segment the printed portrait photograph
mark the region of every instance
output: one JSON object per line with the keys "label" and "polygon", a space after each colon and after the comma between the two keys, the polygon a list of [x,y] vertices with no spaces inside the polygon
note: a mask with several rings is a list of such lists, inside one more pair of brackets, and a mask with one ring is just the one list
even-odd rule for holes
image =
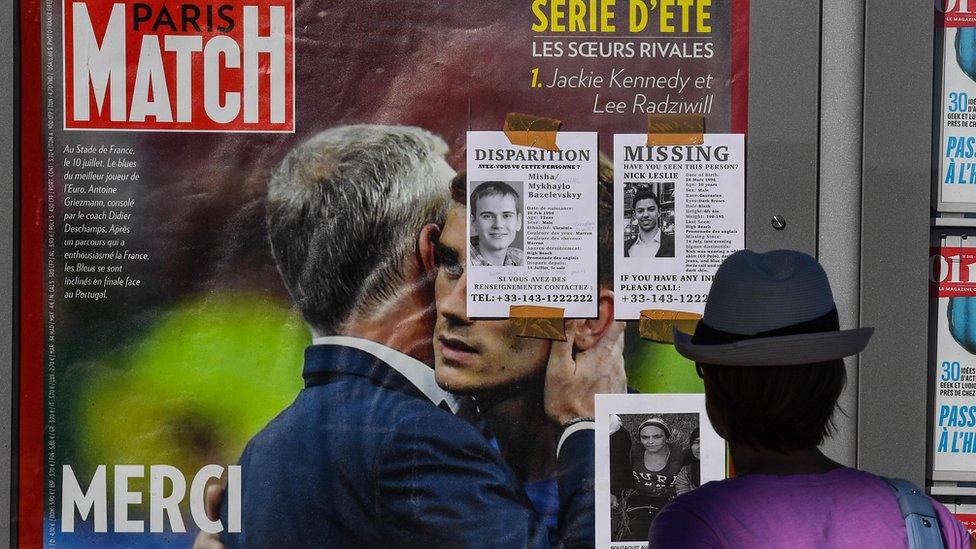
{"label": "printed portrait photograph", "polygon": [[650,183],[624,182],[624,257],[643,258],[675,258],[675,186],[673,182]]}
{"label": "printed portrait photograph", "polygon": [[524,247],[523,182],[499,181],[484,181],[482,182],[469,182],[470,195],[468,200],[470,249],[469,264],[473,267],[487,266],[500,267],[524,267]]}
{"label": "printed portrait photograph", "polygon": [[649,534],[652,522],[672,501],[710,481],[724,479],[726,475],[725,444],[709,422],[704,402],[704,395],[695,393],[669,394],[648,394],[596,395],[596,469],[595,473],[596,523],[596,546],[620,549],[644,549],[648,547]]}
{"label": "printed portrait photograph", "polygon": [[611,414],[609,421],[610,509],[611,541],[647,541],[650,524],[661,509],[677,496],[701,485],[700,446],[700,419],[698,413],[648,413],[644,414]]}

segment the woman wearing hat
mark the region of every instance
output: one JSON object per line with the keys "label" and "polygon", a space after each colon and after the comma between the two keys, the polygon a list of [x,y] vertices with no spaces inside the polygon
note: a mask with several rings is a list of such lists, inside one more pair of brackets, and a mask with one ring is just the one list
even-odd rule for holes
{"label": "woman wearing hat", "polygon": [[[650,547],[906,547],[906,522],[892,488],[881,477],[837,464],[817,449],[831,429],[830,419],[846,379],[843,358],[863,351],[874,329],[841,330],[826,274],[816,260],[806,254],[783,250],[759,254],[746,250],[730,255],[716,273],[703,317],[693,336],[675,332],[675,346],[680,353],[694,361],[704,381],[707,413],[716,431],[728,441],[736,477],[708,483],[675,499],[657,518],[650,531]],[[939,503],[932,501],[944,545],[951,548],[971,547],[967,530]]]}
{"label": "woman wearing hat", "polygon": [[624,520],[616,541],[641,541],[646,537],[645,533],[658,512],[675,497],[675,482],[683,464],[683,456],[681,450],[672,448],[671,439],[671,429],[661,418],[653,417],[641,423],[637,430],[639,446],[637,451],[632,454],[632,466],[633,488],[624,499]]}

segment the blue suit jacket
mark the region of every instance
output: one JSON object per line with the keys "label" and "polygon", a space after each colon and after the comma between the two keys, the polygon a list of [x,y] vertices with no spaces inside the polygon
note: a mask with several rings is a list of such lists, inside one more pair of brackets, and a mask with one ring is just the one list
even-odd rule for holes
{"label": "blue suit jacket", "polygon": [[[303,376],[307,383],[294,402],[249,442],[242,456],[242,533],[223,535],[227,546],[270,547],[548,547],[547,530],[539,521],[518,480],[480,432],[469,423],[436,406],[398,372],[369,353],[339,345],[318,345],[307,348]],[[564,443],[559,457],[560,533],[564,546],[593,546],[593,431],[585,430],[571,435]],[[226,525],[226,504],[221,511]]]}

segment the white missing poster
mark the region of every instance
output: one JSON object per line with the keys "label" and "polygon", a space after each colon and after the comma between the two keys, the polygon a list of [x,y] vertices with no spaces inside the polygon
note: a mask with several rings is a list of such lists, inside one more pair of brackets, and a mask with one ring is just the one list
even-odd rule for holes
{"label": "white missing poster", "polygon": [[556,141],[557,151],[511,144],[503,132],[474,131],[467,133],[467,205],[468,210],[467,315],[474,318],[506,318],[513,305],[535,305],[563,308],[565,317],[592,318],[597,317],[597,134],[593,132],[559,132]]}
{"label": "white missing poster", "polygon": [[711,280],[720,263],[730,254],[744,247],[744,140],[742,134],[706,134],[702,145],[648,146],[646,134],[616,134],[614,138],[614,232],[615,314],[617,319],[639,319],[643,310],[658,309],[702,314]]}
{"label": "white missing poster", "polygon": [[596,396],[596,462],[595,481],[596,503],[596,546],[626,549],[643,549],[648,547],[648,532],[651,523],[659,511],[673,499],[710,481],[725,479],[725,443],[708,423],[703,394],[615,394]]}

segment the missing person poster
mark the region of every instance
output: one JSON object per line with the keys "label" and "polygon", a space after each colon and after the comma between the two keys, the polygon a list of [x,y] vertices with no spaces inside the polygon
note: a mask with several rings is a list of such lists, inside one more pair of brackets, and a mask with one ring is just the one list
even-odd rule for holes
{"label": "missing person poster", "polygon": [[936,67],[936,102],[939,119],[936,147],[938,154],[938,179],[935,183],[937,209],[942,212],[976,212],[976,15],[967,2],[940,2],[936,1],[936,31],[937,45],[941,44],[941,67]]}
{"label": "missing person poster", "polygon": [[[458,0],[345,2],[274,0],[23,0],[21,10],[21,144],[16,538],[21,547],[190,547],[198,537],[228,547],[477,546],[484,540],[512,547],[593,544],[593,524],[562,513],[556,451],[562,432],[543,405],[549,361],[582,360],[599,354],[613,308],[583,300],[613,287],[613,135],[646,127],[646,112],[695,112],[717,133],[745,133],[748,116],[748,0],[578,2],[502,0],[480,4]],[[465,297],[476,275],[487,285],[497,268],[512,277],[548,277],[539,289],[519,290],[587,319],[596,331],[576,341],[576,353],[552,354],[561,342],[521,337],[513,319],[474,317]],[[582,151],[574,161],[525,158],[476,161],[466,132],[498,132],[510,111],[562,120],[561,151]],[[643,391],[701,391],[701,381],[671,346],[639,340],[630,333],[610,356],[623,359],[629,385]],[[516,192],[515,225],[484,229],[485,241],[469,227],[469,191],[452,193],[454,181],[501,182]],[[585,429],[563,442],[561,457],[579,465],[571,510],[592,510],[592,443],[577,443]],[[476,253],[500,266],[471,266],[466,255],[477,235]],[[472,175],[482,163],[524,166]]]}
{"label": "missing person poster", "polygon": [[650,525],[657,514],[673,499],[710,481],[725,479],[725,444],[708,421],[703,394],[621,394],[596,396],[596,546],[624,549],[647,549]]}
{"label": "missing person poster", "polygon": [[720,264],[728,255],[744,247],[744,140],[741,134],[705,134],[703,145],[649,146],[645,134],[619,134],[614,136],[615,291],[617,319],[639,319],[643,310],[653,309],[697,313],[703,312],[712,277]]}
{"label": "missing person poster", "polygon": [[976,246],[969,245],[970,240],[976,244],[976,239],[952,235],[943,238],[932,248],[930,270],[933,304],[934,354],[931,372],[934,376],[935,396],[934,400],[932,454],[933,480],[964,481],[976,480],[976,328]]}
{"label": "missing person poster", "polygon": [[469,222],[467,311],[470,317],[508,317],[512,305],[536,305],[562,308],[566,317],[593,318],[597,312],[597,134],[592,132],[558,132],[555,150],[513,145],[503,132],[467,132],[468,218]]}

